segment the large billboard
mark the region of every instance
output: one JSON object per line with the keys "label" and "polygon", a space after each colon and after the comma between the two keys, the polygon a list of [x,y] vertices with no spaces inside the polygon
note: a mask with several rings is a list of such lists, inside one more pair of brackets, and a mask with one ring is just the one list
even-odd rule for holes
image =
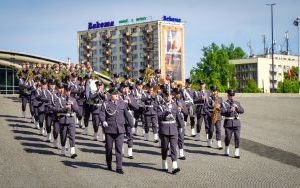
{"label": "large billboard", "polygon": [[183,53],[184,53],[183,32],[183,28],[181,27],[168,26],[164,25],[162,28],[163,41],[162,56],[162,66],[164,66],[163,70],[165,74],[163,75],[166,75],[171,74],[174,80],[181,81],[183,80],[184,74]]}

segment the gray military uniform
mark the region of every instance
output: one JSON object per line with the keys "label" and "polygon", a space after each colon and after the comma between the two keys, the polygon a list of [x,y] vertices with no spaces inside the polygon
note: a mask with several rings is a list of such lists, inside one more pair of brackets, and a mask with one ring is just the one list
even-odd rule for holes
{"label": "gray military uniform", "polygon": [[162,104],[160,105],[158,109],[159,125],[159,133],[161,141],[161,148],[162,160],[166,160],[168,151],[169,143],[170,145],[171,153],[171,157],[172,161],[176,161],[177,159],[177,148],[176,150],[178,143],[178,127],[180,131],[181,131],[184,126],[184,123],[183,114],[178,111],[178,106],[172,101],[173,102]]}
{"label": "gray military uniform", "polygon": [[[225,134],[225,146],[229,146],[232,135],[233,134],[234,134],[235,146],[235,148],[239,148],[240,142],[240,137],[241,123],[239,118],[239,114],[245,113],[243,108],[238,101],[232,100],[227,100],[226,102],[222,103],[221,112],[221,116],[222,114],[225,118],[224,122]],[[231,106],[232,108],[233,104],[235,104],[239,107],[236,108],[236,111],[231,111]]]}
{"label": "gray military uniform", "polygon": [[105,141],[106,141],[105,145],[106,151],[106,158],[107,166],[111,168],[112,158],[112,154],[113,142],[115,142],[115,151],[116,157],[117,169],[121,170],[122,168],[122,150],[124,139],[125,128],[125,124],[127,121],[130,126],[133,126],[133,121],[127,109],[128,109],[128,105],[123,100],[119,100],[115,101],[110,100],[104,102],[101,108],[100,117],[101,122],[107,122],[108,126],[104,128],[105,133],[106,137]]}

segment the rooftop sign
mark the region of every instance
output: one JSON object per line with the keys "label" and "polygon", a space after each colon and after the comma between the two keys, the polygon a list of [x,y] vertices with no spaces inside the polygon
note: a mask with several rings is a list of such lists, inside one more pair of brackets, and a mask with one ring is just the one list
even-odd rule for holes
{"label": "rooftop sign", "polygon": [[179,22],[181,22],[181,19],[179,18],[174,18],[170,16],[163,16],[162,19],[164,21]]}
{"label": "rooftop sign", "polygon": [[88,25],[88,30],[95,29],[103,28],[106,27],[110,27],[114,26],[114,21],[102,22],[98,22],[98,21],[95,23],[89,22]]}

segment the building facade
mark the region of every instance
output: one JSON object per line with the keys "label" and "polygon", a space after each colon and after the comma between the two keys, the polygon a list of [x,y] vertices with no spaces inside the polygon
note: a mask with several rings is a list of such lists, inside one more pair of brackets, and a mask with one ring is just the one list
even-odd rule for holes
{"label": "building facade", "polygon": [[251,58],[244,59],[230,60],[230,62],[236,66],[236,78],[239,83],[239,88],[242,89],[246,87],[246,81],[250,79],[254,79],[261,90],[265,93],[269,93],[272,89],[272,74],[274,74],[274,86],[276,90],[279,82],[284,80],[284,73],[291,69],[293,67],[297,67],[298,65],[297,56],[277,54],[274,54],[274,70],[272,70],[272,62],[271,55],[260,56]]}
{"label": "building facade", "polygon": [[140,70],[144,69],[145,67],[150,66],[154,69],[162,69],[162,75],[164,78],[167,74],[171,74],[176,81],[184,81],[184,25],[181,21],[181,19],[173,18],[164,16],[162,20],[152,21],[144,17],[133,19],[120,20],[116,26],[114,21],[99,23],[89,23],[89,29],[87,30],[78,32],[78,44],[79,62],[84,63],[88,62],[92,64],[95,70],[100,72],[104,70],[111,73],[118,73],[122,76],[128,74],[136,79],[141,76]]}

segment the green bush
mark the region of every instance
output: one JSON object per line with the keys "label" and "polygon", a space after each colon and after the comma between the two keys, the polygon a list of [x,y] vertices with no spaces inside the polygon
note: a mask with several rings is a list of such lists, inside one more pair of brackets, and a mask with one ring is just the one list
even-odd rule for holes
{"label": "green bush", "polygon": [[247,80],[246,83],[247,85],[243,90],[244,93],[258,93],[262,92],[261,89],[259,89],[257,85],[255,80],[253,79],[249,79],[251,80]]}

